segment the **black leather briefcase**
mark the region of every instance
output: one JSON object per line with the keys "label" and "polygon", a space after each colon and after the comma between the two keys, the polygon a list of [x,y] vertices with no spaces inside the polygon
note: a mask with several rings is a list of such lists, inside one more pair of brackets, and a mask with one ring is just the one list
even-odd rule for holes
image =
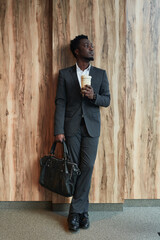
{"label": "black leather briefcase", "polygon": [[56,142],[53,143],[50,154],[45,156],[40,159],[40,164],[41,168],[40,177],[39,183],[44,187],[54,192],[66,197],[70,197],[73,196],[77,179],[77,178],[80,174],[80,169],[79,169],[77,164],[70,161],[67,148],[67,147],[64,140],[63,142],[63,146],[64,150],[63,157],[62,159],[56,158],[54,153],[55,151],[56,146]]}

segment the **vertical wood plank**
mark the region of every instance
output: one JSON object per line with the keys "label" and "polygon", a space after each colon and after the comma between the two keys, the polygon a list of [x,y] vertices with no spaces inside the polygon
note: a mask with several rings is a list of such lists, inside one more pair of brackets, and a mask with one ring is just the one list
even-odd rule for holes
{"label": "vertical wood plank", "polygon": [[92,202],[101,202],[103,203],[108,202],[112,203],[123,202],[124,196],[124,167],[125,145],[124,136],[125,120],[125,1],[97,1],[99,9],[95,8],[96,13],[99,12],[99,17],[96,18],[99,25],[96,23],[95,34],[97,42],[96,43],[96,50],[95,65],[96,65],[107,70],[111,93],[111,106],[107,109],[101,108],[101,133],[98,151],[98,154],[95,166],[90,197]]}
{"label": "vertical wood plank", "polygon": [[125,198],[128,199],[152,199],[160,197],[160,189],[159,191],[160,177],[159,169],[160,163],[160,113],[160,92],[159,71],[160,67],[159,63],[160,35],[160,30],[159,26],[160,22],[160,3],[158,0],[138,1],[127,0],[127,4],[126,8],[127,14],[127,39],[126,44],[127,52],[126,56],[127,60],[126,77],[126,152],[126,165]]}
{"label": "vertical wood plank", "polygon": [[[64,67],[67,67],[75,63],[75,62],[69,49],[70,40],[74,38],[76,35],[83,34],[87,35],[95,47],[95,60],[93,65],[104,69],[107,71],[110,84],[111,96],[112,100],[111,105],[108,109],[101,109],[102,128],[97,157],[92,180],[90,196],[90,202],[123,202],[124,184],[124,160],[125,156],[124,135],[125,96],[125,13],[125,1],[112,1],[96,0],[92,1],[88,0],[74,1],[75,0],[61,1],[53,1],[53,67],[55,86],[57,83],[58,70]],[[69,202],[71,199],[65,199],[53,193],[52,202]]]}
{"label": "vertical wood plank", "polygon": [[53,112],[52,114],[53,104],[52,71],[52,54],[51,50],[52,38],[51,32],[52,26],[51,18],[52,14],[51,10],[52,2],[39,0],[21,1],[1,1],[1,12],[0,17],[1,25],[1,33],[0,37],[1,47],[0,62],[2,63],[0,71],[1,100],[3,104],[0,109],[1,121],[0,119],[1,142],[0,180],[0,201],[47,200],[51,199],[51,193],[42,189],[38,184],[39,174],[39,159],[41,155],[48,151],[53,139]]}

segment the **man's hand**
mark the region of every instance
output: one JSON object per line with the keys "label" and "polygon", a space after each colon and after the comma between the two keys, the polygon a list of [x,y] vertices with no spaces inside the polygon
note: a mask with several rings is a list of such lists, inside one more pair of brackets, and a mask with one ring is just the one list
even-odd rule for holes
{"label": "man's hand", "polygon": [[81,91],[82,95],[83,95],[89,98],[89,99],[93,99],[94,94],[94,90],[93,90],[92,86],[88,85],[85,85],[85,87],[81,89]]}
{"label": "man's hand", "polygon": [[55,136],[55,141],[58,142],[63,142],[61,141],[65,140],[65,135],[63,134],[59,134]]}

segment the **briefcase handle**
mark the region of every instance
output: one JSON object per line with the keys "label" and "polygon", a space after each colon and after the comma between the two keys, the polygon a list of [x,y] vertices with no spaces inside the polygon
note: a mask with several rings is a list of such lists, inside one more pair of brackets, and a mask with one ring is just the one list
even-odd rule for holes
{"label": "briefcase handle", "polygon": [[[67,146],[64,140],[61,142],[63,145],[63,155],[65,160],[69,159],[68,158],[68,151]],[[51,149],[50,154],[54,154],[57,142],[58,141],[55,141],[52,146]]]}

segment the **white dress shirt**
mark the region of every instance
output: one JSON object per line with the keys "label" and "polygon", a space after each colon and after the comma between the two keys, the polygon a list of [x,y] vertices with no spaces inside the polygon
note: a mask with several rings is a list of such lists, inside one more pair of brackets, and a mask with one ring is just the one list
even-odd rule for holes
{"label": "white dress shirt", "polygon": [[86,75],[89,76],[89,72],[91,67],[91,64],[89,65],[87,69],[84,70],[84,71],[80,69],[77,63],[76,64],[76,69],[78,80],[81,88],[81,77],[82,75]]}

